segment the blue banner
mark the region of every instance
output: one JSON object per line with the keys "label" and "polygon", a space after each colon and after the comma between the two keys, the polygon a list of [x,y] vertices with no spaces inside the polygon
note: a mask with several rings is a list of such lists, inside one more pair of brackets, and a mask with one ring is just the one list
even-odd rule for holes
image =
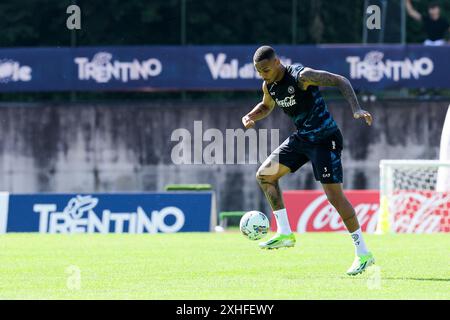
{"label": "blue banner", "polygon": [[[26,48],[0,49],[0,92],[31,91],[57,91],[116,90],[151,91],[178,90],[261,90],[261,80],[255,71],[252,62],[252,56],[257,46],[152,46],[53,48]],[[317,46],[274,46],[284,64],[299,63],[317,69],[321,69],[340,74],[347,77],[357,89],[375,90],[405,88],[450,88],[448,61],[450,54],[450,46],[434,47],[418,45],[380,45],[376,46],[346,45],[321,45]]]}
{"label": "blue banner", "polygon": [[[201,232],[209,232],[216,221],[214,209],[212,192],[173,192],[175,193],[109,194],[91,194],[87,195],[65,194],[15,194],[9,195],[9,205],[0,212],[0,232],[79,233],[144,233]],[[7,199],[5,194],[2,199]]]}

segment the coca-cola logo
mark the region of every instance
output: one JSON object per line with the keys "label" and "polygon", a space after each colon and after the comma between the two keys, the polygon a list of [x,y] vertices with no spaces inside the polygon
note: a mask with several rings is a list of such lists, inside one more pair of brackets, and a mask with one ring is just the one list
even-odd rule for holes
{"label": "coca-cola logo", "polygon": [[[297,232],[316,231],[342,231],[346,230],[345,226],[340,216],[334,207],[329,203],[326,195],[319,195],[317,198],[310,202],[300,215],[297,225]],[[360,203],[354,206],[355,211],[360,224],[366,232],[373,233],[376,229],[378,219],[379,207],[379,203]]]}
{"label": "coca-cola logo", "polygon": [[[388,214],[391,231],[399,233],[419,233],[450,232],[450,192],[441,192],[425,190],[400,190],[387,196],[388,204]],[[329,202],[325,194],[315,190],[308,191],[298,190],[284,192],[283,195],[290,220],[293,222],[292,229],[298,232],[321,232],[346,231],[346,228],[339,214]],[[379,213],[379,199],[380,195],[378,190],[348,190],[345,195],[353,205],[363,232],[374,233],[377,228]],[[271,225],[276,231],[276,223]]]}

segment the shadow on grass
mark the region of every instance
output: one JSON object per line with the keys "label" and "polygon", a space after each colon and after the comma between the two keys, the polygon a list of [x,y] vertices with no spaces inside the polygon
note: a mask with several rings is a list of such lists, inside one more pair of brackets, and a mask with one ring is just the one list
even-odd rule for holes
{"label": "shadow on grass", "polygon": [[382,277],[383,280],[405,280],[424,281],[431,281],[446,282],[450,282],[450,278],[422,278],[404,277]]}

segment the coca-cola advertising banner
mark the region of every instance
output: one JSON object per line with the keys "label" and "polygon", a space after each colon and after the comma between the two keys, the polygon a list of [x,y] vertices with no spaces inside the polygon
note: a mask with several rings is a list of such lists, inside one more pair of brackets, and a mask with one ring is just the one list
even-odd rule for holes
{"label": "coca-cola advertising banner", "polygon": [[450,232],[450,193],[426,190],[398,190],[393,193],[391,197],[387,199],[388,203],[392,232],[400,233],[423,233],[446,232]]}
{"label": "coca-cola advertising banner", "polygon": [[[423,233],[450,232],[450,192],[444,192],[417,190],[402,190],[394,192],[388,199],[390,230],[395,233]],[[292,231],[299,232],[321,232],[346,231],[345,226],[336,210],[329,202],[323,191],[316,190],[310,191],[283,191],[283,195]],[[344,192],[354,208],[363,232],[374,233],[377,227],[380,208],[380,197],[379,190],[349,190]],[[276,223],[273,218],[271,229],[276,231]]]}
{"label": "coca-cola advertising banner", "polygon": [[[306,232],[321,232],[346,231],[345,225],[337,212],[327,199],[323,191],[315,190],[295,190],[282,192],[289,219],[291,228],[295,232],[303,233]],[[363,232],[374,233],[378,222],[379,204],[379,190],[349,190],[345,192],[348,199],[354,207]],[[272,221],[272,230],[276,230],[276,224],[274,218]]]}

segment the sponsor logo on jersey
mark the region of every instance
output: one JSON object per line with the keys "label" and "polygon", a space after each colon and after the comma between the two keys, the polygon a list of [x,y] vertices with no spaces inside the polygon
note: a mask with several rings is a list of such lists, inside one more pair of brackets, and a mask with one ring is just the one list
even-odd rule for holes
{"label": "sponsor logo on jersey", "polygon": [[282,100],[277,99],[275,100],[278,106],[282,107],[283,108],[287,108],[292,106],[296,104],[295,96],[293,95],[286,97]]}

